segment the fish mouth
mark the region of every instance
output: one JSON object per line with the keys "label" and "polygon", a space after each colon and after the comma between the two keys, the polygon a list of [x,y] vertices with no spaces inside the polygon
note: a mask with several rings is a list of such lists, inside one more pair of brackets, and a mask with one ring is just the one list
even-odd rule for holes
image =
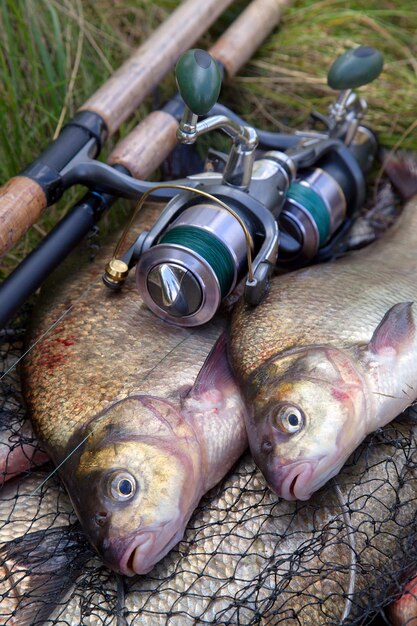
{"label": "fish mouth", "polygon": [[310,480],[313,473],[315,465],[311,462],[303,462],[279,467],[274,469],[273,474],[273,480],[268,480],[269,486],[278,496],[290,501],[299,500],[308,500],[311,496],[313,491],[311,487]]}
{"label": "fish mouth", "polygon": [[158,562],[181,540],[184,533],[184,528],[173,528],[171,524],[167,524],[162,528],[146,531],[139,534],[129,545],[123,555],[118,569],[120,573],[129,576],[148,574]]}

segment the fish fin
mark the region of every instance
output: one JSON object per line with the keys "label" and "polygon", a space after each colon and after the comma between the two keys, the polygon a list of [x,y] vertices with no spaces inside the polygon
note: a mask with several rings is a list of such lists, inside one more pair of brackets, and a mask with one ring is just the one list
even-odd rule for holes
{"label": "fish fin", "polygon": [[79,525],[70,526],[38,531],[24,535],[3,545],[0,551],[0,572],[2,589],[9,588],[8,592],[1,593],[4,600],[9,595],[15,602],[14,618],[19,626],[39,626],[44,623],[66,595],[81,572],[85,562],[94,556]]}
{"label": "fish fin", "polygon": [[417,405],[414,401],[404,412],[404,415],[412,421],[417,421]]}
{"label": "fish fin", "polygon": [[43,464],[49,461],[49,458],[41,447],[34,434],[30,422],[18,413],[7,409],[0,409],[0,487],[8,480],[32,468]]}
{"label": "fish fin", "polygon": [[404,200],[407,200],[417,194],[417,159],[410,154],[402,154],[404,155],[393,157],[388,159],[384,166],[385,171],[394,187],[395,187]]}
{"label": "fish fin", "polygon": [[413,302],[404,302],[396,304],[388,310],[374,332],[369,344],[369,348],[374,354],[383,355],[387,355],[390,351],[401,352],[403,348],[409,341],[414,336],[415,328],[412,311]]}
{"label": "fish fin", "polygon": [[206,359],[200,371],[190,392],[190,395],[201,395],[206,392],[213,389],[222,389],[226,383],[234,378],[229,361],[227,351],[227,339],[225,331],[216,342]]}

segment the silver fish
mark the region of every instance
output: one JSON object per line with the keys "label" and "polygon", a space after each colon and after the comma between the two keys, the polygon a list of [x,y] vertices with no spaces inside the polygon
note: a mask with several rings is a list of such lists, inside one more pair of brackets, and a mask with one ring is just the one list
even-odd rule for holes
{"label": "silver fish", "polygon": [[[346,617],[346,624],[362,624],[372,607],[380,607],[389,601],[391,581],[397,579],[417,558],[415,539],[415,509],[417,486],[417,427],[415,416],[398,421],[370,438],[355,454],[338,478],[338,489],[331,483],[307,503],[282,501],[266,488],[261,474],[247,455],[227,478],[204,497],[189,523],[183,540],[146,576],[125,579],[124,599],[121,606],[118,579],[88,553],[89,560],[64,604],[62,599],[47,623],[52,625],[77,624],[116,626],[164,626],[167,622],[175,626],[202,624],[238,626],[244,625],[296,625],[310,626],[338,624]],[[0,500],[2,540],[9,540],[43,528],[46,538],[53,529],[63,531],[74,518],[66,495],[56,482],[47,483],[31,500],[26,496],[41,479],[35,474],[29,486],[23,481],[15,498],[11,489],[6,505]],[[6,607],[25,591],[31,596],[27,573],[12,586],[8,577],[0,579],[0,589],[4,596],[1,609],[6,616]],[[54,580],[53,561],[38,559],[37,565]],[[68,569],[62,568],[60,575],[68,576]],[[25,569],[30,569],[30,553]]]}
{"label": "silver fish", "polygon": [[[223,339],[218,340],[225,327],[225,317],[219,316],[209,324],[191,331],[170,326],[154,316],[141,301],[132,275],[120,293],[109,292],[99,279],[113,250],[114,240],[102,249],[94,264],[86,264],[81,271],[74,271],[70,261],[55,279],[37,310],[37,319],[29,343],[35,345],[23,362],[23,381],[31,417],[40,440],[59,470],[84,530],[107,565],[126,575],[147,573],[181,539],[188,521],[203,494],[218,482],[248,446],[243,418],[245,407],[228,363]],[[136,228],[143,229],[154,223],[160,208],[153,206],[142,212]],[[65,311],[67,307],[74,307],[58,324],[53,324]]]}
{"label": "silver fish", "polygon": [[247,424],[251,452],[271,488],[283,498],[306,500],[340,470],[346,460],[366,435],[391,421],[417,398],[417,233],[417,199],[413,198],[406,206],[401,217],[385,236],[367,248],[334,262],[307,268],[273,279],[268,297],[255,309],[241,304],[234,312],[231,334],[231,357],[245,397],[250,407]]}

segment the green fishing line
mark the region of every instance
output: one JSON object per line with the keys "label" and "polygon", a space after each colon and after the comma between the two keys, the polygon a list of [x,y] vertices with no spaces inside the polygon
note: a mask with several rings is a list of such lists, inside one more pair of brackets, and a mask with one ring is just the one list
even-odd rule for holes
{"label": "green fishing line", "polygon": [[322,198],[312,189],[299,183],[295,182],[290,185],[287,195],[287,198],[292,199],[299,205],[303,206],[310,214],[314,221],[317,227],[319,235],[319,246],[321,247],[327,240],[330,234],[330,227],[331,225],[329,212]]}
{"label": "green fishing line", "polygon": [[220,285],[222,297],[228,294],[234,275],[234,266],[232,257],[226,246],[222,242],[209,232],[193,226],[177,226],[164,234],[159,243],[180,245],[192,250],[204,258],[211,267],[216,275]]}

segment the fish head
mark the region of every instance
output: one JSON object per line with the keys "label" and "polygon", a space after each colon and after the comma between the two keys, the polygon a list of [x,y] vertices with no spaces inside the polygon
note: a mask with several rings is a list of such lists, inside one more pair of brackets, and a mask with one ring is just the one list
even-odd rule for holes
{"label": "fish head", "polygon": [[182,538],[187,522],[196,504],[196,485],[201,478],[199,474],[198,447],[194,434],[177,409],[170,402],[150,396],[133,396],[118,402],[91,421],[87,429],[87,437],[80,447],[63,466],[61,473],[80,521],[91,542],[107,566],[125,575],[146,574]]}
{"label": "fish head", "polygon": [[250,426],[248,434],[252,454],[272,490],[280,496],[288,500],[306,500],[330,478],[336,475],[355,446],[364,436],[362,425],[365,407],[365,391],[364,382],[350,355],[343,351],[328,347],[311,347],[295,350],[268,361],[256,371],[249,387],[252,396]]}

